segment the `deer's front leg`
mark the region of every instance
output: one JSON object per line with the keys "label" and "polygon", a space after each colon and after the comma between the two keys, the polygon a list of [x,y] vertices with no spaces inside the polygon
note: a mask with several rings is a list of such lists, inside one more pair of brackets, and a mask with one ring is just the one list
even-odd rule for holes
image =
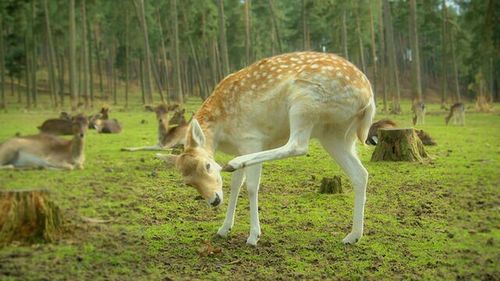
{"label": "deer's front leg", "polygon": [[248,192],[250,207],[250,233],[246,243],[253,246],[256,246],[261,234],[258,210],[258,191],[259,189],[262,164],[257,164],[250,167],[245,168],[246,179],[246,183]]}
{"label": "deer's front leg", "polygon": [[238,170],[232,174],[231,183],[230,199],[225,219],[223,224],[218,230],[217,234],[222,237],[226,237],[229,232],[234,224],[234,216],[236,208],[238,196],[243,182],[244,174],[243,170]]}

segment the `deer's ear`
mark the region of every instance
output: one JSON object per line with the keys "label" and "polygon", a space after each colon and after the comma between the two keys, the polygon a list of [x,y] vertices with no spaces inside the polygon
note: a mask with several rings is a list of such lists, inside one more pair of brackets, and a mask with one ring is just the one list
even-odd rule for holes
{"label": "deer's ear", "polygon": [[168,167],[172,167],[175,166],[178,156],[178,155],[169,154],[165,154],[157,153],[156,156],[156,158],[162,160],[166,163]]}
{"label": "deer's ear", "polygon": [[205,137],[203,132],[197,120],[195,119],[194,118],[191,122],[191,138],[190,136],[191,145],[195,147],[200,147],[204,145],[205,143]]}

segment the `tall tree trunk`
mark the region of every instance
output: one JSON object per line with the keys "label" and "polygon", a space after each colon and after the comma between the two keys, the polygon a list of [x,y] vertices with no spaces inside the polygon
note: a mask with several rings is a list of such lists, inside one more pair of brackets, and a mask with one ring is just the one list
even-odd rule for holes
{"label": "tall tree trunk", "polygon": [[444,108],[444,106],[447,101],[447,86],[448,88],[447,81],[448,77],[447,72],[447,49],[446,47],[448,43],[446,39],[447,29],[447,13],[446,0],[442,0],[442,23],[441,44],[442,42],[441,51],[442,49],[441,60],[442,75],[441,82],[441,107]]}
{"label": "tall tree trunk", "polygon": [[[181,104],[184,102],[183,97],[183,91],[181,77],[180,54],[179,45],[178,22],[177,0],[172,0],[172,17],[174,21],[173,28],[174,37],[173,41],[174,47],[173,45],[174,53],[174,63],[173,75],[176,95],[177,97],[177,102]],[[223,0],[218,0],[221,1]]]}
{"label": "tall tree trunk", "polygon": [[307,3],[308,0],[302,0],[302,29],[303,37],[302,35],[303,41],[303,50],[309,50],[310,48],[309,36],[308,23],[308,13],[307,8],[308,10]]}
{"label": "tall tree trunk", "polygon": [[3,17],[1,12],[0,14],[0,99],[1,97],[0,104],[0,109],[6,108],[5,87],[6,82],[5,77],[5,59],[4,42],[3,35],[4,37],[3,21]]}
{"label": "tall tree trunk", "polygon": [[373,86],[374,93],[374,98],[376,98],[378,93],[378,87],[377,89],[378,83],[377,78],[378,80],[377,66],[378,68],[377,61],[377,54],[376,50],[375,31],[374,24],[373,9],[373,5],[374,4],[370,3],[369,14],[370,12],[370,24],[371,46],[372,64]]}
{"label": "tall tree trunk", "polygon": [[342,14],[342,38],[344,57],[349,61],[348,46],[347,30],[346,17],[347,9],[344,6]]}
{"label": "tall tree trunk", "polygon": [[74,112],[77,108],[78,98],[77,83],[76,78],[77,80],[76,61],[76,39],[75,16],[75,0],[70,0],[69,7],[69,69],[70,76],[69,78],[70,82],[70,86],[71,106]]}
{"label": "tall tree trunk", "polygon": [[57,94],[58,93],[57,86],[56,67],[55,58],[55,54],[51,28],[49,12],[47,0],[44,0],[43,3],[44,8],[45,24],[47,42],[48,54],[48,61],[49,83],[49,87],[51,92],[51,96],[55,107],[58,107],[58,103]]}
{"label": "tall tree trunk", "polygon": [[455,91],[455,102],[461,102],[461,97],[459,83],[459,79],[458,68],[456,59],[455,42],[455,28],[451,28],[450,37],[451,37],[450,42],[450,46],[452,54],[453,73],[454,77]]}
{"label": "tall tree trunk", "polygon": [[95,107],[94,106],[94,75],[92,53],[92,34],[90,26],[90,20],[88,17],[86,21],[84,24],[86,24],[87,42],[87,49],[88,63],[89,83],[90,105],[91,108]]}
{"label": "tall tree trunk", "polygon": [[25,89],[26,99],[26,108],[29,109],[31,108],[31,99],[30,95],[31,87],[32,79],[31,81],[32,76],[31,73],[32,71],[31,58],[29,42],[30,34],[29,36],[30,31],[30,27],[28,25],[26,32],[25,41],[24,39],[25,47],[25,57],[26,61],[25,76],[25,81],[26,85]]}
{"label": "tall tree trunk", "polygon": [[32,1],[30,6],[30,10],[31,14],[29,20],[30,36],[29,41],[31,50],[30,51],[31,54],[30,58],[31,70],[31,83],[32,89],[31,91],[33,104],[34,108],[37,108],[37,98],[38,94],[37,87],[37,55],[36,42],[35,38],[34,29],[36,14],[36,8],[35,6],[36,2]]}
{"label": "tall tree trunk", "polygon": [[251,55],[252,53],[251,46],[252,42],[251,37],[251,0],[246,0],[244,8],[245,6],[244,12],[245,10],[245,51],[246,65],[250,65],[252,61]]}
{"label": "tall tree trunk", "polygon": [[125,11],[125,108],[128,109],[129,101],[129,67],[130,61],[129,63],[130,58],[129,41],[129,11],[127,8]]}
{"label": "tall tree trunk", "polygon": [[359,15],[356,15],[356,26],[358,38],[359,48],[360,61],[362,69],[363,72],[366,73],[366,67],[364,54],[364,50],[362,38],[361,27],[360,22]]}
{"label": "tall tree trunk", "polygon": [[389,69],[389,81],[390,89],[392,96],[392,113],[397,114],[401,114],[400,101],[399,76],[398,69],[396,62],[396,53],[394,41],[394,36],[392,22],[392,17],[390,8],[388,0],[383,0],[384,6],[384,18],[386,30],[387,48],[388,53]]}
{"label": "tall tree trunk", "polygon": [[105,100],[105,95],[103,85],[103,75],[102,66],[101,53],[100,42],[100,38],[98,35],[97,27],[95,27],[94,30],[95,51],[96,55],[96,64],[99,80],[99,87],[101,100]]}
{"label": "tall tree trunk", "polygon": [[144,65],[143,60],[141,57],[139,60],[139,72],[140,76],[141,92],[142,101],[143,105],[146,105],[145,81],[144,76]]}
{"label": "tall tree trunk", "polygon": [[387,71],[386,67],[387,63],[387,59],[385,41],[384,31],[383,16],[383,7],[381,0],[377,0],[377,10],[379,14],[378,29],[379,36],[380,54],[380,75],[382,79],[381,84],[382,91],[383,97],[383,111],[385,114],[388,110],[387,101],[387,87],[388,89],[387,82]]}
{"label": "tall tree trunk", "polygon": [[219,33],[220,47],[222,62],[222,69],[223,75],[224,77],[229,74],[230,69],[229,66],[229,62],[227,45],[226,32],[225,23],[224,8],[224,4],[223,0],[217,0],[218,8],[218,17]]}
{"label": "tall tree trunk", "polygon": [[64,94],[65,84],[65,71],[64,54],[59,54],[61,55],[57,56],[58,60],[58,64],[59,82],[58,80],[59,86],[59,92],[60,104],[62,108],[64,105],[64,98],[65,92]]}
{"label": "tall tree trunk", "polygon": [[82,51],[83,77],[82,82],[83,86],[82,88],[85,108],[89,108],[90,103],[89,102],[89,59],[87,47],[87,25],[86,10],[85,1],[81,1],[81,16],[82,34],[81,41],[82,39],[81,47]]}
{"label": "tall tree trunk", "polygon": [[420,57],[419,50],[418,29],[417,25],[416,10],[416,0],[409,0],[410,18],[410,43],[412,51],[411,69],[412,75],[412,91],[413,97],[416,102],[423,102],[421,83]]}
{"label": "tall tree trunk", "polygon": [[273,24],[274,31],[278,45],[278,49],[279,53],[282,53],[282,44],[281,42],[279,30],[275,13],[274,12],[273,4],[273,0],[268,0],[269,10],[270,8],[270,13]]}
{"label": "tall tree trunk", "polygon": [[115,66],[116,54],[117,49],[116,46],[116,40],[113,40],[113,42],[111,48],[110,69],[111,67],[111,91],[113,99],[113,104],[116,105],[118,104],[117,99],[117,70]]}
{"label": "tall tree trunk", "polygon": [[162,80],[163,89],[165,89],[166,97],[166,101],[168,105],[170,103],[169,96],[169,69],[168,71],[169,65],[168,67],[167,53],[165,43],[165,38],[163,30],[162,23],[159,8],[157,11],[158,24],[160,29],[160,45],[161,57],[164,69],[165,75],[162,77],[161,82]]}
{"label": "tall tree trunk", "polygon": [[149,40],[148,29],[146,21],[144,4],[144,0],[134,0],[135,5],[138,12],[139,21],[142,29],[143,37],[144,51],[145,55],[144,60],[144,87],[146,99],[147,104],[152,104],[153,102],[151,82],[151,58]]}

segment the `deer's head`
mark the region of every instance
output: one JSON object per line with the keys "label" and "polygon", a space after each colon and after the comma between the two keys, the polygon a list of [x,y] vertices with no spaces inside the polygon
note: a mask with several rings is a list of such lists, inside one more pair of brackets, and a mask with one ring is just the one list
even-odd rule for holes
{"label": "deer's head", "polygon": [[72,118],[72,130],[75,137],[79,139],[83,139],[88,130],[89,122],[87,118],[83,114],[79,114]]}
{"label": "deer's head", "polygon": [[185,150],[182,154],[175,156],[171,155],[171,161],[174,161],[177,168],[181,173],[186,184],[195,188],[208,204],[214,207],[219,206],[223,200],[222,179],[220,173],[222,169],[220,165],[216,163],[211,154],[206,148],[206,138],[197,120],[193,119],[188,130]]}

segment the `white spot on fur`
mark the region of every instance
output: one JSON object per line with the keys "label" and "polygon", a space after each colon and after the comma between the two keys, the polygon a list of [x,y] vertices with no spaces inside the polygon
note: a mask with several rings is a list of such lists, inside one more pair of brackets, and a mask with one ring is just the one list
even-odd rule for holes
{"label": "white spot on fur", "polygon": [[314,64],[312,65],[311,66],[312,69],[316,69],[320,66],[318,64]]}

